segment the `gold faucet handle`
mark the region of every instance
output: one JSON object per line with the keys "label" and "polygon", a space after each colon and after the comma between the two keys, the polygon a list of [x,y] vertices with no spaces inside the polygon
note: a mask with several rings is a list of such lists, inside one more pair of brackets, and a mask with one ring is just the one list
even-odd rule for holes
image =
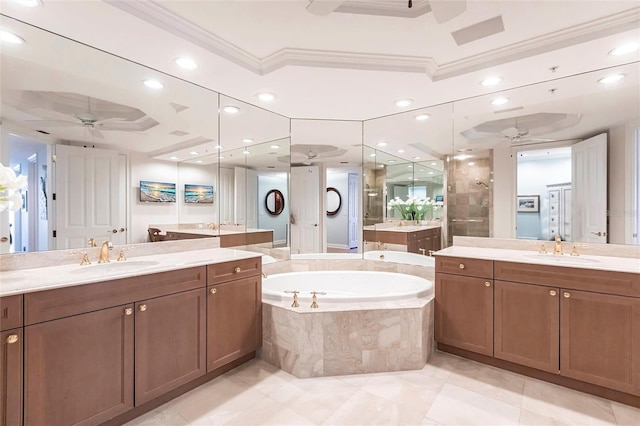
{"label": "gold faucet handle", "polygon": [[422,248],[417,249],[423,254],[421,255],[425,255],[426,257],[426,249]]}
{"label": "gold faucet handle", "polygon": [[97,247],[97,243],[94,237],[90,237],[88,241],[88,246],[91,247]]}
{"label": "gold faucet handle", "polygon": [[292,307],[296,308],[299,307],[298,298],[299,291],[297,290],[286,290],[285,293],[289,294],[293,294],[293,302],[291,306]]}
{"label": "gold faucet handle", "polygon": [[580,255],[577,250],[577,246],[575,245],[574,245],[570,254],[572,256],[580,256]]}
{"label": "gold faucet handle", "polygon": [[136,247],[130,246],[126,247],[123,247],[119,250],[119,254],[116,260],[119,261],[126,261],[127,259],[125,255],[125,251],[133,250]]}
{"label": "gold faucet handle", "polygon": [[82,257],[80,265],[82,266],[91,264],[91,262],[86,251],[73,251],[75,252],[70,252],[69,255],[82,255]]}
{"label": "gold faucet handle", "polygon": [[433,253],[436,251],[432,250],[428,250],[428,256],[433,257]]}
{"label": "gold faucet handle", "polygon": [[546,248],[543,242],[540,246],[539,253],[542,254],[546,254],[547,252]]}

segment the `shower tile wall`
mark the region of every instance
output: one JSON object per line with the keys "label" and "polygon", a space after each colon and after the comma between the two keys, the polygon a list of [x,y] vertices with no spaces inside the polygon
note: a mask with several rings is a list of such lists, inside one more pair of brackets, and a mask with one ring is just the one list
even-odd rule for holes
{"label": "shower tile wall", "polygon": [[[460,236],[489,237],[492,233],[492,224],[491,220],[493,207],[492,181],[492,151],[473,152],[473,157],[462,160],[450,159],[448,170],[448,195],[447,199],[448,233],[448,245],[452,244],[453,235]],[[478,180],[488,185],[488,189],[483,185],[477,184]],[[469,165],[470,161],[474,165]]]}

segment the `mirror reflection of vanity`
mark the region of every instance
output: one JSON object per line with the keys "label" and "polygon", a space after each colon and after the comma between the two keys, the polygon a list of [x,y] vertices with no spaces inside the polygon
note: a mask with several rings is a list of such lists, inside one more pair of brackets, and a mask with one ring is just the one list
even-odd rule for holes
{"label": "mirror reflection of vanity", "polygon": [[[2,132],[1,161],[6,164],[13,155],[23,156],[19,168],[32,179],[20,214],[2,213],[2,235],[11,235],[13,252],[54,249],[59,243],[65,213],[78,234],[70,236],[70,247],[84,246],[89,236],[119,244],[146,242],[150,225],[166,225],[161,234],[186,228],[197,230],[196,234],[220,237],[224,231],[242,233],[259,229],[273,230],[272,249],[292,245],[293,254],[334,251],[361,252],[382,238],[363,234],[406,225],[440,228],[442,246],[450,245],[453,235],[547,239],[553,234],[554,185],[567,183],[567,178],[546,182],[543,189],[520,187],[542,156],[606,132],[608,147],[606,198],[578,211],[604,210],[605,227],[586,232],[600,234],[598,241],[638,244],[637,129],[640,125],[637,63],[560,79],[369,120],[362,121],[292,120],[4,17],[2,25],[22,34],[29,41],[26,48],[2,50]],[[97,227],[84,229],[85,218],[74,218],[74,208],[57,209],[65,200],[64,184],[87,181],[60,166],[69,163],[64,152],[111,153],[110,159],[82,159],[107,164],[101,176],[112,175],[110,205],[101,196]],[[408,196],[442,200],[422,218],[405,218],[388,204],[397,196],[405,202]],[[175,202],[153,203],[140,201],[140,181],[176,183]],[[185,185],[213,186],[213,205],[185,202]],[[522,195],[537,195],[540,203],[536,212],[517,212],[516,201]],[[276,188],[282,193],[282,213],[273,216],[265,193]],[[326,215],[332,202],[325,190],[333,186],[341,194],[341,206],[335,215]],[[615,71],[626,75],[617,85],[597,84],[599,78]],[[157,92],[139,83],[153,76],[165,85]],[[96,185],[81,188],[89,195],[105,192],[102,179]],[[571,201],[565,196],[559,219],[576,200],[578,195],[571,191]],[[498,94],[511,101],[501,108],[489,104]],[[315,176],[311,188],[299,187],[300,176]],[[584,193],[593,193],[589,175],[582,174]],[[82,64],[101,63],[100,69],[79,65],[73,58],[83,58]],[[411,174],[400,174],[400,165],[412,166]],[[253,147],[266,146],[264,153],[251,152]],[[48,161],[55,152],[58,170]],[[535,222],[537,232],[522,231]],[[236,113],[224,111],[227,106],[238,106]],[[237,240],[241,246],[249,241],[246,235]],[[18,237],[17,229],[31,229]],[[30,74],[29,85],[20,76]],[[538,176],[550,176],[553,172],[539,172]],[[68,52],[62,58],[52,52]]]}

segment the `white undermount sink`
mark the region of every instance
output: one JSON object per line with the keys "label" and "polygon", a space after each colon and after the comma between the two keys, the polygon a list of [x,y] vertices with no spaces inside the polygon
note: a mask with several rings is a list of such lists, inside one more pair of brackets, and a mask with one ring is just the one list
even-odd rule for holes
{"label": "white undermount sink", "polygon": [[580,256],[562,255],[558,255],[538,253],[532,253],[523,255],[524,258],[535,260],[539,260],[551,262],[556,263],[578,264],[593,263],[599,263],[600,261],[596,259],[582,257]]}
{"label": "white undermount sink", "polygon": [[95,275],[104,275],[118,273],[125,273],[134,272],[160,264],[158,261],[123,261],[121,262],[114,262],[81,266],[71,271],[72,274]]}

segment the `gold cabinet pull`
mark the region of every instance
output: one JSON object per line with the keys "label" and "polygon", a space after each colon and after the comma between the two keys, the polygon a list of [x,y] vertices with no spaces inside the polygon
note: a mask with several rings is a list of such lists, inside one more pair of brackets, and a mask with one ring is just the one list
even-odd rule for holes
{"label": "gold cabinet pull", "polygon": [[142,312],[146,311],[147,309],[147,305],[145,304],[141,304],[143,305],[139,305],[138,309]]}
{"label": "gold cabinet pull", "polygon": [[554,290],[550,290],[549,293],[551,296],[556,296],[557,292]]}
{"label": "gold cabinet pull", "polygon": [[462,263],[460,263],[459,266],[460,269],[464,269],[465,267],[466,266]]}
{"label": "gold cabinet pull", "polygon": [[491,283],[487,281],[485,283],[484,281],[484,285],[487,287],[490,287],[491,285]]}
{"label": "gold cabinet pull", "polygon": [[570,298],[570,293],[568,292],[564,292],[563,295],[565,298]]}
{"label": "gold cabinet pull", "polygon": [[217,288],[212,288],[209,290],[211,294],[216,294],[217,292]]}
{"label": "gold cabinet pull", "polygon": [[236,268],[235,266],[234,272],[237,273],[241,272],[241,269],[238,265]]}
{"label": "gold cabinet pull", "polygon": [[131,308],[125,308],[124,310],[124,314],[128,316],[133,314],[133,309]]}
{"label": "gold cabinet pull", "polygon": [[11,334],[6,338],[6,342],[9,344],[13,344],[17,342],[18,340],[18,335],[16,334]]}

